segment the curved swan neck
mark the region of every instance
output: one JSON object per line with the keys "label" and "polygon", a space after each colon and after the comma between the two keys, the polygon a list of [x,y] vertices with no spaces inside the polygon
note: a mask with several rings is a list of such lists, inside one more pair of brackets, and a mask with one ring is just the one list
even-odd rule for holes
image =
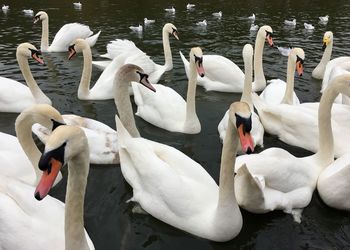
{"label": "curved swan neck", "polygon": [[287,73],[287,78],[286,87],[285,91],[284,96],[281,103],[289,104],[292,105],[293,103],[294,84],[294,73],[296,69],[296,65],[293,61],[291,57],[288,58]]}
{"label": "curved swan neck", "polygon": [[69,250],[84,249],[89,249],[84,229],[84,201],[87,179],[89,171],[89,151],[87,146],[80,154],[76,156],[68,162],[68,169],[69,167],[67,186],[67,192],[65,202],[65,249]]}
{"label": "curved swan neck", "polygon": [[262,59],[264,46],[265,40],[259,36],[258,36],[255,43],[254,58],[254,83],[255,87],[253,87],[257,90],[261,90],[265,88],[266,86],[266,80],[264,74],[263,67],[263,63]]}
{"label": "curved swan neck", "polygon": [[244,59],[245,75],[244,82],[244,86],[242,94],[241,101],[246,102],[249,106],[252,111],[254,109],[251,95],[252,89],[252,57],[248,56],[245,58]]}
{"label": "curved swan neck", "polygon": [[37,84],[32,74],[28,63],[28,59],[21,55],[20,56],[17,52],[16,56],[20,69],[25,80],[27,85],[29,88],[37,104],[38,103],[51,103],[50,99],[43,93]]}
{"label": "curved swan neck", "polygon": [[43,20],[42,21],[42,29],[41,46],[41,51],[46,52],[48,51],[49,47],[49,18],[47,15],[47,18]]}
{"label": "curved swan neck", "polygon": [[186,103],[186,114],[185,127],[189,126],[189,124],[191,124],[197,120],[198,122],[198,118],[196,112],[196,108],[195,101],[196,95],[197,75],[195,63],[192,61],[190,61],[190,72],[188,81],[188,85]]}
{"label": "curved swan neck", "polygon": [[82,50],[84,62],[83,63],[83,69],[81,79],[78,90],[78,98],[81,99],[85,99],[89,96],[90,90],[90,85],[92,69],[92,55],[91,50],[89,46],[85,46],[83,50]]}
{"label": "curved swan neck", "polygon": [[237,207],[237,204],[235,196],[234,183],[234,168],[236,157],[238,143],[237,130],[233,125],[232,122],[228,121],[228,126],[225,138],[224,139],[221,158],[220,176],[219,183],[219,196],[218,207],[227,210],[232,210],[232,206]]}
{"label": "curved swan neck", "polygon": [[38,167],[38,163],[41,156],[41,153],[37,147],[33,139],[32,134],[32,127],[35,122],[36,124],[36,121],[34,121],[33,117],[24,113],[22,113],[17,119],[15,125],[16,134],[19,142],[23,150],[29,159],[34,169],[36,176],[36,182],[32,184],[37,184],[39,181],[41,177],[42,173],[39,169]]}
{"label": "curved swan neck", "polygon": [[321,60],[319,64],[325,65],[323,66],[326,67],[326,64],[330,61],[332,52],[333,42],[332,40],[326,48],[322,56]]}
{"label": "curved swan neck", "polygon": [[169,34],[163,27],[162,35],[163,45],[165,61],[164,68],[165,66],[165,71],[168,71],[172,69],[173,67],[172,54],[170,46],[169,38]]}
{"label": "curved swan neck", "polygon": [[136,126],[135,120],[128,90],[130,83],[129,83],[118,74],[115,79],[114,86],[114,99],[117,110],[119,114],[120,119],[125,127],[128,131],[132,137],[140,137],[140,134]]}

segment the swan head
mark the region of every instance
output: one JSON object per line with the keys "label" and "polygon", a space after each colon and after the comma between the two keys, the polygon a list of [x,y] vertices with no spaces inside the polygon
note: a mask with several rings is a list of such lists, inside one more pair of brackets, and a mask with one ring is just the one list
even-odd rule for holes
{"label": "swan head", "polygon": [[235,102],[230,105],[229,112],[229,120],[234,126],[235,127],[239,137],[241,145],[242,151],[245,153],[252,153],[254,150],[254,145],[252,136],[250,134],[252,126],[252,115],[251,110],[249,106],[246,102]]}
{"label": "swan head", "polygon": [[271,27],[267,25],[265,25],[261,27],[260,28],[258,32],[257,37],[261,38],[262,39],[266,39],[266,40],[268,43],[270,47],[272,47],[274,46],[272,36],[273,38],[273,31]]}
{"label": "swan head", "polygon": [[32,22],[37,23],[39,21],[47,20],[48,18],[48,17],[47,13],[43,11],[39,11],[34,17],[34,21]]}
{"label": "swan head", "polygon": [[69,60],[73,58],[77,53],[82,53],[83,50],[87,48],[89,48],[89,46],[86,40],[84,39],[79,38],[75,40],[74,40],[72,44],[68,47],[69,56],[68,57]]}
{"label": "swan head", "polygon": [[88,157],[88,143],[87,139],[83,130],[76,126],[63,125],[54,130],[51,134],[46,143],[44,152],[41,157],[38,164],[39,169],[43,171],[42,176],[36,188],[34,196],[38,200],[42,200],[48,193],[52,187],[58,174],[60,170],[68,161],[72,160],[77,159],[77,155],[85,151],[85,156]]}
{"label": "swan head", "polygon": [[252,45],[250,44],[246,44],[243,48],[242,53],[243,59],[246,58],[251,58],[253,55],[254,50]]}
{"label": "swan head", "polygon": [[163,33],[164,31],[166,32],[173,35],[177,40],[179,40],[177,28],[171,23],[166,23],[163,28]]}
{"label": "swan head", "polygon": [[32,58],[36,61],[41,64],[45,64],[42,58],[40,57],[41,53],[35,46],[29,43],[22,43],[17,47],[16,56],[19,57]]}
{"label": "swan head", "polygon": [[154,92],[156,92],[156,90],[148,80],[148,74],[144,73],[143,69],[140,67],[136,65],[132,64],[126,64],[121,67],[120,68],[116,73],[118,77],[115,77],[125,82],[137,82]]}
{"label": "swan head", "polygon": [[296,70],[299,76],[302,76],[303,72],[303,67],[305,58],[305,54],[303,49],[299,48],[293,48],[290,53],[289,55],[289,59],[296,63]]}
{"label": "swan head", "polygon": [[202,51],[200,47],[195,47],[191,49],[189,57],[190,57],[190,64],[195,64],[196,69],[199,76],[204,77],[205,74],[203,66],[203,55]]}
{"label": "swan head", "polygon": [[333,33],[330,31],[326,31],[328,32],[325,32],[323,39],[323,43],[322,50],[324,51],[329,44],[332,44],[333,40]]}

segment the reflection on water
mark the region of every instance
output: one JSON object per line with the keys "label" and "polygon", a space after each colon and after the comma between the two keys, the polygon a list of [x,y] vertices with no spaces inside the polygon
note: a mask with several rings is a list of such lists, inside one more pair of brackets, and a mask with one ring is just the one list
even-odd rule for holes
{"label": "reflection on water", "polygon": [[[17,0],[12,3],[8,12],[0,12],[0,75],[24,82],[15,58],[16,47],[19,43],[28,41],[40,48],[41,25],[33,25],[31,18],[23,14],[22,10],[30,8],[36,13],[40,10],[46,10],[50,17],[50,42],[63,23],[79,22],[89,25],[94,32],[102,30],[99,40],[93,50],[93,60],[100,60],[99,55],[106,53],[106,43],[117,38],[132,40],[137,46],[151,56],[154,61],[160,64],[164,64],[161,30],[166,21],[174,23],[179,32],[180,41],[170,38],[173,56],[174,70],[165,73],[160,82],[177,90],[181,95],[185,96],[187,85],[186,75],[178,53],[180,49],[187,57],[191,46],[202,46],[204,54],[221,54],[235,62],[243,70],[242,49],[245,43],[255,43],[255,32],[250,32],[251,21],[247,19],[253,12],[257,16],[254,23],[260,26],[268,23],[274,30],[274,38],[276,45],[284,47],[293,46],[303,48],[306,54],[304,75],[294,81],[297,94],[302,101],[318,101],[320,97],[320,82],[311,78],[311,72],[322,56],[322,38],[325,31],[332,30],[334,34],[333,57],[350,54],[349,5],[345,0],[335,3],[331,1],[272,0],[266,1],[249,0],[229,1],[196,1],[193,9],[187,10],[185,1],[176,1],[176,14],[163,11],[173,5],[167,1],[115,1],[111,0],[91,1],[84,1],[81,9],[75,9],[71,1],[51,1]],[[350,248],[350,226],[349,214],[329,208],[321,201],[316,192],[311,203],[304,211],[301,225],[294,223],[291,217],[281,212],[275,212],[263,215],[254,215],[242,210],[244,224],[241,233],[232,241],[220,244],[197,238],[173,228],[147,215],[132,214],[131,210],[134,205],[125,202],[132,196],[132,190],[124,181],[118,166],[101,166],[93,165],[90,172],[87,190],[85,210],[85,225],[97,249],[233,249],[238,248],[253,249],[310,249]],[[185,135],[167,132],[154,127],[136,117],[136,121],[142,136],[176,147],[204,166],[217,182],[218,181],[221,145],[217,131],[217,125],[231,102],[240,99],[240,94],[206,92],[203,88],[197,87],[197,112],[202,125],[202,132],[198,135]],[[53,101],[53,105],[63,113],[73,113],[96,119],[114,128],[114,120],[115,108],[113,100],[105,101],[81,101],[77,99],[77,91],[82,69],[82,56],[78,55],[74,60],[68,61],[66,53],[43,54],[46,65],[39,65],[30,61],[30,66],[37,82]],[[281,56],[276,48],[264,47],[264,69],[267,79],[277,78],[286,79],[287,57]],[[272,146],[283,147],[298,156],[309,155],[306,151],[282,143],[273,136],[265,135],[265,149]],[[14,134],[14,120],[18,114],[0,114],[0,131]],[[145,17],[157,20],[154,24],[147,26],[141,34],[130,32],[129,26],[142,23]],[[52,195],[64,201],[65,181],[53,189]],[[303,27],[304,22],[312,23],[316,29],[310,32]],[[297,25],[292,27],[284,25],[284,20],[292,20],[297,19]],[[320,23],[318,16],[330,15],[328,23]],[[100,72],[94,68],[92,78],[93,82],[98,79]],[[206,27],[197,26],[196,23],[206,19],[208,24]],[[224,13],[221,19],[211,14],[220,10]]]}

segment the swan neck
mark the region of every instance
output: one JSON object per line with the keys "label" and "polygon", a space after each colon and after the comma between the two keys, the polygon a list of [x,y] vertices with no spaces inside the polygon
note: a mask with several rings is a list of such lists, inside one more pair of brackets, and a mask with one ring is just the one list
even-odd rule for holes
{"label": "swan neck", "polygon": [[92,55],[91,50],[89,46],[87,46],[82,50],[84,62],[83,60],[83,69],[81,78],[78,90],[78,98],[81,99],[85,99],[89,96],[90,90],[90,85],[92,69]]}
{"label": "swan neck", "polygon": [[251,95],[252,89],[252,57],[248,57],[250,58],[244,58],[245,75],[244,82],[244,86],[242,94],[241,101],[246,102],[249,106],[252,111],[253,109],[253,104]]}
{"label": "swan neck", "polygon": [[16,56],[20,69],[28,87],[32,94],[37,104],[38,103],[45,103],[50,102],[48,97],[43,93],[37,84],[31,72],[28,61],[25,57],[17,54]]}
{"label": "swan neck", "polygon": [[68,169],[69,167],[67,186],[67,192],[65,202],[65,249],[69,250],[84,249],[89,249],[84,229],[84,200],[87,181],[89,170],[89,151],[87,145],[84,150],[80,154],[76,156],[68,162]]}
{"label": "swan neck", "polygon": [[195,119],[198,120],[198,118],[196,112],[196,108],[195,101],[196,95],[197,75],[195,63],[191,61],[190,64],[190,72],[188,81],[188,85],[186,103],[186,122],[184,123],[193,123]]}
{"label": "swan neck", "polygon": [[233,125],[232,122],[228,121],[228,126],[225,138],[224,139],[221,158],[220,176],[219,183],[219,195],[218,208],[227,209],[231,210],[233,205],[236,208],[237,204],[235,196],[234,183],[234,168],[236,157],[238,143],[237,130]]}
{"label": "swan neck", "polygon": [[293,103],[294,83],[294,73],[296,69],[296,65],[291,58],[288,59],[287,72],[287,78],[286,87],[285,91],[284,96],[281,103],[288,104],[292,105]]}
{"label": "swan neck", "polygon": [[47,18],[43,20],[42,21],[42,29],[41,46],[41,51],[46,52],[48,51],[49,47],[49,18],[47,15]]}
{"label": "swan neck", "polygon": [[121,121],[124,126],[128,131],[132,137],[140,137],[140,134],[136,126],[135,119],[133,113],[132,105],[130,99],[129,92],[128,88],[131,82],[127,82],[122,76],[117,75],[115,79],[114,86],[114,99],[116,107],[117,110]]}
{"label": "swan neck", "polygon": [[266,86],[266,81],[263,70],[263,63],[262,59],[264,46],[265,42],[265,39],[264,39],[259,36],[258,35],[255,43],[254,56],[254,79],[255,89],[257,90],[261,90],[265,88]]}
{"label": "swan neck", "polygon": [[332,40],[329,45],[326,48],[322,56],[321,60],[319,64],[322,64],[326,66],[326,64],[330,61],[332,52],[333,42]]}
{"label": "swan neck", "polygon": [[39,181],[41,177],[42,173],[39,169],[38,167],[38,163],[41,156],[41,153],[35,143],[32,136],[32,127],[35,122],[36,124],[36,122],[32,116],[27,113],[22,113],[18,119],[16,120],[15,127],[17,137],[20,144],[23,150],[30,161],[35,172],[36,176],[36,182],[32,184],[37,184]]}
{"label": "swan neck", "polygon": [[173,67],[172,54],[170,46],[169,37],[169,33],[165,30],[163,29],[162,33],[163,47],[164,51],[165,63],[164,68],[165,66],[165,71],[168,71],[172,69]]}

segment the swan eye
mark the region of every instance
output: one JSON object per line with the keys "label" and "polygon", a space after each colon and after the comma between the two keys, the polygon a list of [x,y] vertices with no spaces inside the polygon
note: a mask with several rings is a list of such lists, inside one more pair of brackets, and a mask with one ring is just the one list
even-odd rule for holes
{"label": "swan eye", "polygon": [[199,66],[201,66],[203,62],[203,58],[202,57],[198,57],[195,55],[194,54],[195,62],[196,64],[197,62]]}
{"label": "swan eye", "polygon": [[28,48],[31,52],[31,53],[32,58],[34,55],[38,55],[36,56],[41,55],[41,52],[37,50],[29,48]]}
{"label": "swan eye", "polygon": [[252,123],[251,114],[250,114],[249,118],[244,118],[237,114],[235,114],[236,118],[236,125],[237,129],[240,125],[243,125],[243,131],[244,133],[248,133],[250,132],[252,127]]}
{"label": "swan eye", "polygon": [[137,75],[138,73],[140,77],[140,82],[144,79],[146,79],[148,82],[148,75],[144,73],[137,71],[136,70]]}
{"label": "swan eye", "polygon": [[271,37],[272,38],[273,37],[273,33],[266,30],[265,29],[266,33],[266,37]]}

